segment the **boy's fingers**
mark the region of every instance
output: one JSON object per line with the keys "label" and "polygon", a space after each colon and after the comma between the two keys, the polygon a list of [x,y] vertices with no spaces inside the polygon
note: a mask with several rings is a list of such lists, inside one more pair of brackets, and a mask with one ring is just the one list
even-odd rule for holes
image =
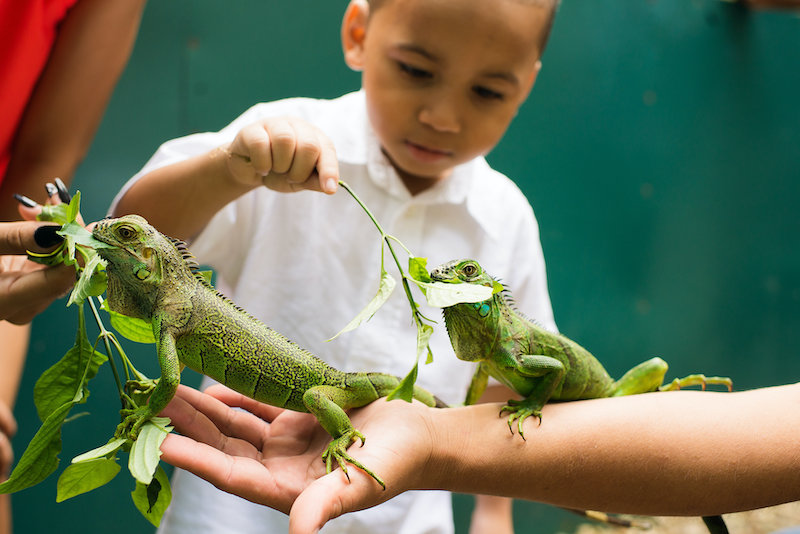
{"label": "boy's fingers", "polygon": [[289,121],[283,120],[276,120],[269,122],[266,126],[269,137],[272,156],[272,172],[279,174],[283,174],[288,173],[292,166],[294,158],[297,142],[297,134],[294,127]]}
{"label": "boy's fingers", "polygon": [[243,128],[229,149],[231,153],[249,159],[250,164],[255,172],[261,175],[265,175],[272,171],[273,163],[270,144],[270,137],[265,127],[260,124],[254,124]]}
{"label": "boy's fingers", "polygon": [[322,191],[328,194],[334,194],[338,188],[339,174],[338,160],[335,148],[332,141],[326,136],[322,136],[320,140],[321,148],[317,164],[316,166],[319,179],[319,183]]}

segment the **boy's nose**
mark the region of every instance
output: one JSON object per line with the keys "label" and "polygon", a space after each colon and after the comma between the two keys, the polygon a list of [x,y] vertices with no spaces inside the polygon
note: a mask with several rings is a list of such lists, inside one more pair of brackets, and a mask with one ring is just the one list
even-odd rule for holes
{"label": "boy's nose", "polygon": [[459,115],[454,102],[450,99],[446,98],[438,98],[438,99],[426,102],[420,109],[418,117],[419,121],[437,131],[445,133],[458,133],[460,129]]}

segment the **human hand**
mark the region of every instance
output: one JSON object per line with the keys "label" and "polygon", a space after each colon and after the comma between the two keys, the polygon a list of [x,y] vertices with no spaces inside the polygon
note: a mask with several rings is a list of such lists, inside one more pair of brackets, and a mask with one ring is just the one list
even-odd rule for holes
{"label": "human hand", "polygon": [[0,319],[17,324],[24,324],[31,321],[33,317],[45,309],[54,300],[64,295],[75,282],[75,267],[63,265],[48,267],[29,261],[25,251],[46,252],[62,240],[55,232],[60,226],[51,224],[32,221],[15,222],[0,223]]}
{"label": "human hand", "polygon": [[[426,465],[433,443],[430,423],[426,415],[431,409],[418,403],[379,400],[349,413],[352,422],[367,438],[364,447],[351,447],[350,454],[380,474],[388,487],[385,491],[369,475],[348,464],[349,481],[340,468],[326,475],[321,455],[331,438],[320,426],[312,415],[284,410],[260,403],[221,386],[212,386],[202,393],[182,385],[172,402],[163,412],[183,435],[170,434],[162,445],[162,460],[192,472],[225,491],[290,514],[290,534],[315,532],[327,521],[344,513],[374,506],[406,490],[422,487],[420,478],[429,471]],[[232,406],[244,408],[247,412],[233,410]]]}
{"label": "human hand", "polygon": [[0,401],[0,481],[4,480],[7,476],[13,460],[13,452],[11,444],[11,438],[15,435],[17,428],[16,422],[10,409],[4,402]]}
{"label": "human hand", "polygon": [[337,190],[339,176],[338,163],[333,142],[316,127],[300,119],[289,117],[279,117],[266,119],[242,128],[227,149],[229,155],[228,170],[235,181],[248,185],[263,185],[278,192],[293,192],[305,189],[320,191],[331,194]]}

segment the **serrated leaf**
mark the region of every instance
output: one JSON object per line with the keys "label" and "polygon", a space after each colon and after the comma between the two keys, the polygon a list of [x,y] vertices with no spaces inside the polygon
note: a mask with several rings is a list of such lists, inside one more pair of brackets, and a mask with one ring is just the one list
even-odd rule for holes
{"label": "serrated leaf", "polygon": [[411,371],[403,378],[395,389],[387,396],[387,400],[401,399],[407,402],[412,402],[413,398],[414,388],[418,372],[418,364],[415,364]]}
{"label": "serrated leaf", "polygon": [[119,334],[128,339],[135,342],[149,344],[155,343],[155,339],[151,322],[138,318],[130,317],[111,310],[108,305],[108,300],[104,300],[100,308],[109,313],[111,325]]}
{"label": "serrated leaf", "polygon": [[171,490],[168,478],[165,471],[159,466],[151,483],[148,486],[137,481],[135,490],[131,494],[134,503],[137,509],[141,512],[143,516],[155,526],[158,527],[163,515],[170,503],[171,499]]}
{"label": "serrated leaf", "polygon": [[430,282],[430,283],[413,280],[415,284],[424,289],[428,305],[434,307],[444,308],[458,304],[482,302],[492,297],[493,293],[493,287],[466,283],[458,284],[439,282]]}
{"label": "serrated leaf", "polygon": [[107,359],[105,355],[96,351],[86,338],[86,329],[83,306],[79,310],[78,329],[74,345],[61,359],[42,374],[35,384],[33,394],[35,403],[40,420],[44,421],[51,413],[66,403],[74,400],[80,392],[80,402],[84,402],[89,393],[86,382],[95,376],[99,368]]}
{"label": "serrated leaf", "polygon": [[374,314],[386,301],[396,287],[396,282],[394,278],[384,270],[382,270],[378,291],[371,301],[366,305],[358,315],[354,318],[340,331],[328,340],[329,342],[344,333],[355,329],[364,322],[369,320]]}
{"label": "serrated leaf", "polygon": [[123,437],[113,439],[104,445],[101,446],[77,456],[72,459],[71,463],[79,463],[104,457],[114,452],[123,446],[127,440]]}
{"label": "serrated leaf", "polygon": [[56,502],[61,502],[72,497],[85,493],[104,485],[112,480],[121,469],[120,465],[114,459],[96,458],[68,466],[60,476],[57,485],[57,493]]}
{"label": "serrated leaf", "polygon": [[139,433],[138,438],[134,441],[129,454],[129,462],[128,466],[132,476],[139,482],[146,485],[150,483],[152,480],[159,462],[161,454],[160,446],[172,427],[164,426],[161,421],[153,422],[152,420],[146,422],[142,427]]}

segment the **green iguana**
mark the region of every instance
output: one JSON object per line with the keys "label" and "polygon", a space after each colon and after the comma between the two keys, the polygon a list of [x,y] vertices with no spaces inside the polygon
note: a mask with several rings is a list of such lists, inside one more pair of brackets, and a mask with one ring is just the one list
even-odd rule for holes
{"label": "green iguana", "polygon": [[[330,473],[333,458],[347,475],[346,461],[365,471],[384,487],[382,479],[346,452],[349,445],[358,440],[364,441],[364,436],[352,426],[345,410],[366,405],[386,395],[399,384],[399,378],[379,373],[346,373],[333,368],[253,317],[216,291],[197,270],[198,265],[183,242],[164,236],[139,216],[131,215],[120,218],[102,220],[92,229],[94,238],[114,247],[99,249],[98,253],[108,262],[108,303],[111,310],[129,316],[151,321],[161,370],[161,377],[149,398],[148,404],[128,414],[116,432],[135,438],[142,425],[161,411],[173,397],[179,384],[183,364],[241,393],[264,403],[296,411],[312,413],[333,439],[322,456]],[[415,388],[413,397],[430,406],[441,405],[440,401],[421,388]]]}
{"label": "green iguana", "polygon": [[[732,390],[732,381],[725,377],[706,377],[697,373],[662,385],[668,366],[661,358],[655,357],[634,367],[618,380],[612,379],[602,365],[589,351],[563,335],[548,331],[514,310],[509,292],[503,289],[484,302],[457,304],[443,309],[444,321],[456,355],[460,360],[480,362],[467,393],[465,404],[472,404],[478,400],[486,387],[490,375],[522,396],[522,400],[509,400],[500,413],[509,412],[508,424],[513,434],[513,424],[516,419],[519,434],[524,440],[523,421],[533,414],[541,423],[542,407],[550,400],[564,401],[630,395],[656,391],[674,390],[693,385],[720,384]],[[478,284],[498,288],[498,281],[484,271],[477,261],[470,260],[455,260],[439,266],[429,273],[432,280],[440,282]],[[711,532],[728,532],[720,516],[711,516],[702,518]]]}
{"label": "green iguana", "polygon": [[[516,419],[519,434],[524,438],[523,421],[532,414],[541,420],[542,408],[550,399],[562,401],[630,395],[655,391],[673,390],[692,385],[721,384],[732,390],[731,379],[723,377],[706,377],[697,373],[662,386],[668,366],[665,361],[657,357],[648,360],[631,369],[619,380],[613,380],[602,365],[589,351],[563,335],[548,331],[522,315],[512,307],[508,290],[495,293],[490,299],[483,302],[458,304],[443,309],[444,319],[450,339],[457,357],[462,360],[480,362],[469,388],[464,404],[473,404],[483,393],[490,375],[524,397],[523,401],[511,400],[501,410],[510,413],[508,423],[513,432],[512,424]],[[429,275],[438,282],[480,284],[491,287],[498,283],[474,260],[455,260],[437,267]]]}

